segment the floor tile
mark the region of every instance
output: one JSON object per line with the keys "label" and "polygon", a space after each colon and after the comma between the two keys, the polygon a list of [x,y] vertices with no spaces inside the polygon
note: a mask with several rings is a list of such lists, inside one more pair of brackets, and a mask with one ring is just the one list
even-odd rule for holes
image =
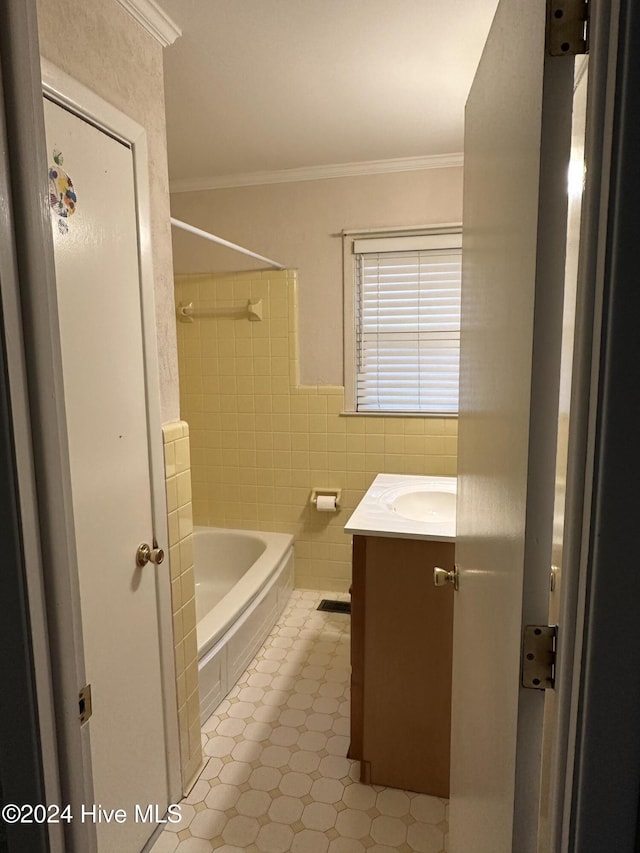
{"label": "floor tile", "polygon": [[350,616],[316,611],[320,598],[348,599],[345,594],[296,590],[265,644],[230,693],[202,727],[206,764],[189,797],[182,802],[182,822],[168,826],[158,839],[151,853],[288,853],[445,853],[448,830],[447,800],[395,789],[360,784],[358,763],[345,758],[349,744],[349,642]]}

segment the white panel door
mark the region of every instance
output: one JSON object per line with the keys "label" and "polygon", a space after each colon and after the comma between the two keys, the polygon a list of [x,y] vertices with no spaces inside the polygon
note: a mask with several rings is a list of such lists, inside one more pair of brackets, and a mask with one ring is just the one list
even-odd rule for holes
{"label": "white panel door", "polygon": [[134,804],[157,804],[161,816],[169,802],[161,682],[156,566],[136,567],[136,546],[153,540],[153,532],[136,215],[132,153],[128,147],[45,98],[45,115],[66,410],[70,454],[73,504],[87,678],[93,693],[93,716],[89,722],[95,802],[105,809],[124,808],[129,816],[125,824],[98,822],[98,853],[138,853],[156,825],[134,821]]}
{"label": "white panel door", "polygon": [[450,853],[527,853],[536,849],[541,741],[544,694],[520,688],[520,655],[523,618],[547,619],[552,527],[566,215],[566,176],[570,143],[572,58],[549,59],[545,54],[546,0],[501,0],[468,100],[466,112],[463,230],[463,274],[456,564],[460,574],[455,603],[450,830]]}

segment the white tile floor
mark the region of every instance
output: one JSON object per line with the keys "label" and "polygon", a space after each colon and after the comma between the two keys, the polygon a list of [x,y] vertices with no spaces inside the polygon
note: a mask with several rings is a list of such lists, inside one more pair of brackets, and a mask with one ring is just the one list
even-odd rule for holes
{"label": "white tile floor", "polygon": [[182,822],[164,830],[151,853],[235,853],[242,850],[252,853],[386,853],[446,853],[448,801],[395,789],[359,784],[359,763],[345,758],[349,742],[349,616],[316,611],[320,598],[348,599],[344,594],[296,590],[265,644],[233,690],[203,727],[203,747],[208,760],[196,784],[182,805]]}

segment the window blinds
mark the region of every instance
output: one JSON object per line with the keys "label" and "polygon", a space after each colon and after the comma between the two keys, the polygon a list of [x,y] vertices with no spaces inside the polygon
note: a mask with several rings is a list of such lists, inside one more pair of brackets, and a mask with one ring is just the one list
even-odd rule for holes
{"label": "window blinds", "polygon": [[365,248],[378,248],[373,240],[355,241],[356,409],[361,412],[456,413],[458,408],[460,325],[461,263],[460,234],[421,238],[439,243],[439,248],[419,248],[401,251],[360,251]]}

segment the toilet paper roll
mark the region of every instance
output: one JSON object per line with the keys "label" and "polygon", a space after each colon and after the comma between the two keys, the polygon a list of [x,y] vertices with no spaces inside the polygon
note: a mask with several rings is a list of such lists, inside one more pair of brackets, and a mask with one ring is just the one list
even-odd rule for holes
{"label": "toilet paper roll", "polygon": [[316,507],[319,512],[335,512],[337,508],[336,505],[336,500],[335,496],[329,495],[319,495],[317,498]]}

